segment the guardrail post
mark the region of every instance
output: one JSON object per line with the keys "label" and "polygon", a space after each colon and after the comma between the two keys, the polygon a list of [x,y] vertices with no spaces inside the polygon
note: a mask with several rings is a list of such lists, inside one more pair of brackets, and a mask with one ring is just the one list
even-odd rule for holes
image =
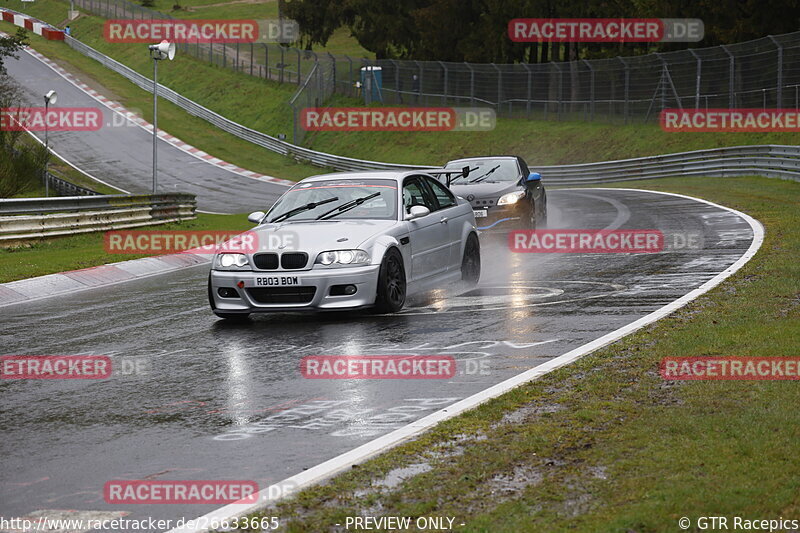
{"label": "guardrail post", "polygon": [[777,65],[776,99],[776,108],[782,108],[782,99],[783,77],[783,46],[776,40],[774,36],[770,35],[768,36],[778,48]]}
{"label": "guardrail post", "polygon": [[590,62],[584,59],[583,61],[585,65],[586,65],[590,72],[590,121],[594,121],[595,107],[595,71]]}
{"label": "guardrail post", "polygon": [[721,44],[721,49],[727,53],[729,57],[729,108],[732,109],[735,107],[735,95],[734,90],[735,68],[735,58],[733,54],[728,50],[727,46]]}
{"label": "guardrail post", "polygon": [[624,123],[627,124],[628,122],[629,108],[629,92],[630,70],[628,64],[622,57],[618,56],[617,60],[618,59],[622,64],[624,68],[624,96],[623,109]]}
{"label": "guardrail post", "polygon": [[696,59],[696,76],[695,99],[695,109],[699,109],[700,101],[700,89],[701,85],[702,65],[702,60],[699,55],[698,56],[694,50],[690,48],[689,51]]}

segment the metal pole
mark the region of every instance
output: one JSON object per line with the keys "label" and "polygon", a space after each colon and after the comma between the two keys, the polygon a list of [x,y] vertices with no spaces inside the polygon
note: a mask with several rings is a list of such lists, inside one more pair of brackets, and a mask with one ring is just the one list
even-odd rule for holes
{"label": "metal pole", "polygon": [[497,101],[496,105],[498,114],[500,113],[501,107],[502,83],[502,78],[500,70],[495,63],[491,63],[497,72]]}
{"label": "metal pole", "polygon": [[526,106],[526,118],[530,118],[531,109],[532,87],[532,72],[528,63],[522,63],[527,73],[527,83]]}
{"label": "metal pole", "polygon": [[448,73],[447,67],[446,67],[442,61],[437,61],[442,68],[444,73],[444,77],[443,78],[444,84],[442,98],[442,104],[446,104],[447,93]]}
{"label": "metal pole", "polygon": [[771,39],[778,49],[777,66],[776,100],[776,107],[780,109],[782,106],[782,97],[783,75],[783,46],[771,35],[767,36]]}
{"label": "metal pole", "polygon": [[153,194],[157,194],[157,133],[158,129],[157,122],[157,90],[158,86],[157,77],[157,69],[158,61],[154,56],[154,71],[153,94],[153,105],[154,109],[153,122],[153,191],[152,189]]}
{"label": "metal pole", "polygon": [[627,124],[628,122],[629,108],[629,68],[627,63],[622,57],[618,56],[618,60],[623,64],[624,68],[624,102],[623,107],[624,123]]}
{"label": "metal pole", "polygon": [[595,72],[589,61],[584,59],[583,61],[585,65],[586,65],[590,72],[590,121],[594,121],[595,105]]}
{"label": "metal pole", "polygon": [[466,65],[470,72],[470,103],[474,106],[475,99],[474,82],[474,70],[468,62],[463,63]]}
{"label": "metal pole", "polygon": [[562,95],[563,83],[563,77],[561,69],[556,61],[551,63],[558,73],[558,90],[557,113],[557,120],[561,121],[561,112],[563,93]]}
{"label": "metal pole", "polygon": [[728,49],[726,45],[721,45],[721,49],[727,53],[729,57],[729,108],[732,109],[735,107],[734,80],[735,72],[735,60],[734,56]]}
{"label": "metal pole", "polygon": [[[48,126],[48,121],[47,117],[49,108],[49,99],[45,96],[45,105],[46,109],[45,116],[45,146],[49,156],[49,149]],[[45,181],[46,197],[49,197],[49,178],[47,172],[47,165],[45,165],[44,180]]]}
{"label": "metal pole", "polygon": [[689,52],[695,57],[697,61],[696,72],[696,80],[695,103],[695,109],[699,109],[700,99],[701,76],[702,72],[702,61],[700,57],[696,53],[693,49],[689,49]]}

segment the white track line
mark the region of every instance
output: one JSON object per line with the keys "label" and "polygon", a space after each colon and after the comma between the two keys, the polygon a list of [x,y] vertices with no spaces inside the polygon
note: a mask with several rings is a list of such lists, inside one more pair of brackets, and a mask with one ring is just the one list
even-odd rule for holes
{"label": "white track line", "polygon": [[186,527],[171,529],[170,533],[185,533],[209,531],[199,525],[243,515],[263,509],[292,493],[318,483],[369,459],[418,435],[439,423],[445,421],[557,369],[573,362],[646,326],[672,313],[715,287],[736,272],[754,256],[764,241],[764,229],[760,223],[748,215],[733,209],[690,196],[666,192],[619,188],[592,188],[591,190],[617,190],[643,192],[666,195],[689,199],[734,213],[746,221],[754,232],[753,240],[747,251],[732,265],[694,290],[653,312],[629,324],[555,358],[420,419],[412,423],[284,480],[260,491],[258,503],[240,504],[236,503],[230,504],[204,515],[194,522],[199,527]]}

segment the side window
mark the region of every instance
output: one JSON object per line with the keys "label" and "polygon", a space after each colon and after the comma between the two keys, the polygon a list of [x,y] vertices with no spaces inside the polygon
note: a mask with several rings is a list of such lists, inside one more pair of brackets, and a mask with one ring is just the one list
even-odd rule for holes
{"label": "side window", "polygon": [[431,189],[438,204],[438,208],[442,209],[456,205],[457,201],[451,192],[439,182],[430,178],[424,179]]}
{"label": "side window", "polygon": [[518,167],[519,165],[523,178],[527,178],[527,177],[530,173],[530,172],[529,168],[525,162],[521,157],[517,157]]}
{"label": "side window", "polygon": [[436,208],[432,202],[429,194],[425,189],[419,179],[415,177],[405,179],[403,187],[403,203],[406,214],[409,212],[411,207],[415,205],[419,205],[427,207],[433,212]]}

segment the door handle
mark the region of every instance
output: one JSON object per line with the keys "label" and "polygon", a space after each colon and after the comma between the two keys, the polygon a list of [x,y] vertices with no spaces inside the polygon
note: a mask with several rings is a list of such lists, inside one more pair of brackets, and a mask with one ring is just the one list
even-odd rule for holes
{"label": "door handle", "polygon": [[441,223],[447,223],[448,219],[448,217],[441,217],[440,222]]}

